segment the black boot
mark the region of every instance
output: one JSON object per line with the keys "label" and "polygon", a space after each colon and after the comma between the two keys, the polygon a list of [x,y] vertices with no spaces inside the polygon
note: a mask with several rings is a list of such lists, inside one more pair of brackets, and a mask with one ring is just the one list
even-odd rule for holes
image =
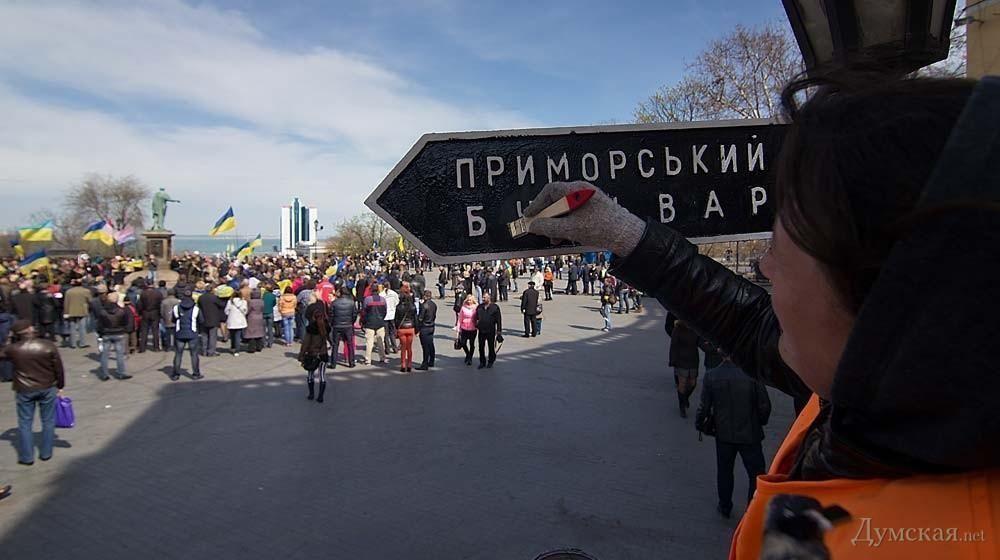
{"label": "black boot", "polygon": [[319,393],[316,402],[320,403],[324,402],[324,394],[327,386],[327,382],[321,381],[319,385]]}
{"label": "black boot", "polygon": [[307,384],[309,393],[308,394],[307,399],[309,400],[313,400],[314,398],[314,394],[315,382],[313,381],[308,381]]}
{"label": "black boot", "polygon": [[685,419],[687,416],[686,409],[687,411],[688,401],[685,393],[681,391],[677,391],[678,398],[679,404],[680,416]]}

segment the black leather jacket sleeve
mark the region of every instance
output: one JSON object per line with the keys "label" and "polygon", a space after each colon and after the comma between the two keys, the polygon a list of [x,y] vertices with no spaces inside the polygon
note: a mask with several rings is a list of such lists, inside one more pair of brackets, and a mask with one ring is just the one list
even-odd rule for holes
{"label": "black leather jacket sleeve", "polygon": [[713,343],[748,375],[794,397],[803,398],[812,392],[783,361],[778,353],[779,325],[771,307],[770,296],[764,289],[740,277],[710,258],[699,254],[697,248],[679,234],[659,223],[647,221],[647,227],[637,247],[625,258],[616,257],[612,262],[612,273],[656,298],[665,308],[690,324],[700,335]]}

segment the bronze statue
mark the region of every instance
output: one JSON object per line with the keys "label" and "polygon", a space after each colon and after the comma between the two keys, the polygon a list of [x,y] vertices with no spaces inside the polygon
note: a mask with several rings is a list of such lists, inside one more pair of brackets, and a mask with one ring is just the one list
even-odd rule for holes
{"label": "bronze statue", "polygon": [[172,202],[179,203],[179,200],[171,199],[163,187],[159,191],[154,194],[152,202],[152,231],[160,231],[164,230],[164,221],[168,203]]}

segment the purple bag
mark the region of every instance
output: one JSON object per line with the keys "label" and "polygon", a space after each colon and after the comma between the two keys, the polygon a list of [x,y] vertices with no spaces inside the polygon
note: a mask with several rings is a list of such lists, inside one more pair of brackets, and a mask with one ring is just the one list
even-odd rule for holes
{"label": "purple bag", "polygon": [[72,428],[75,424],[75,416],[71,399],[67,397],[57,397],[55,420],[55,426],[59,428]]}

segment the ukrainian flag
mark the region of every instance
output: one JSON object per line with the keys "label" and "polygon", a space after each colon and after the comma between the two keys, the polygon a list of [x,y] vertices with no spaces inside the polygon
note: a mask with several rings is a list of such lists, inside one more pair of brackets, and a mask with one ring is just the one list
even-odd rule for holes
{"label": "ukrainian flag", "polygon": [[235,229],[236,223],[232,207],[229,207],[227,211],[219,218],[212,229],[210,231],[210,235],[215,236],[221,233]]}
{"label": "ukrainian flag", "polygon": [[400,236],[397,241],[397,247],[400,253],[405,253],[405,248],[404,241],[402,236]]}
{"label": "ukrainian flag", "polygon": [[19,267],[22,273],[26,274],[34,270],[46,268],[49,266],[49,260],[45,250],[41,250],[27,256],[26,258],[19,262]]}
{"label": "ukrainian flag", "polygon": [[261,233],[256,238],[245,243],[236,251],[236,257],[241,260],[253,254],[254,250],[262,245]]}
{"label": "ukrainian flag", "polygon": [[19,238],[14,238],[9,241],[11,247],[13,252],[17,259],[23,259],[25,255],[23,246],[21,244]]}
{"label": "ukrainian flag", "polygon": [[52,241],[54,228],[51,219],[37,226],[32,226],[25,228],[19,228],[18,232],[21,242],[29,241],[32,242]]}
{"label": "ukrainian flag", "polygon": [[92,224],[87,228],[82,236],[82,240],[94,240],[99,241],[109,246],[114,244],[113,230],[109,224],[106,221],[102,220]]}

